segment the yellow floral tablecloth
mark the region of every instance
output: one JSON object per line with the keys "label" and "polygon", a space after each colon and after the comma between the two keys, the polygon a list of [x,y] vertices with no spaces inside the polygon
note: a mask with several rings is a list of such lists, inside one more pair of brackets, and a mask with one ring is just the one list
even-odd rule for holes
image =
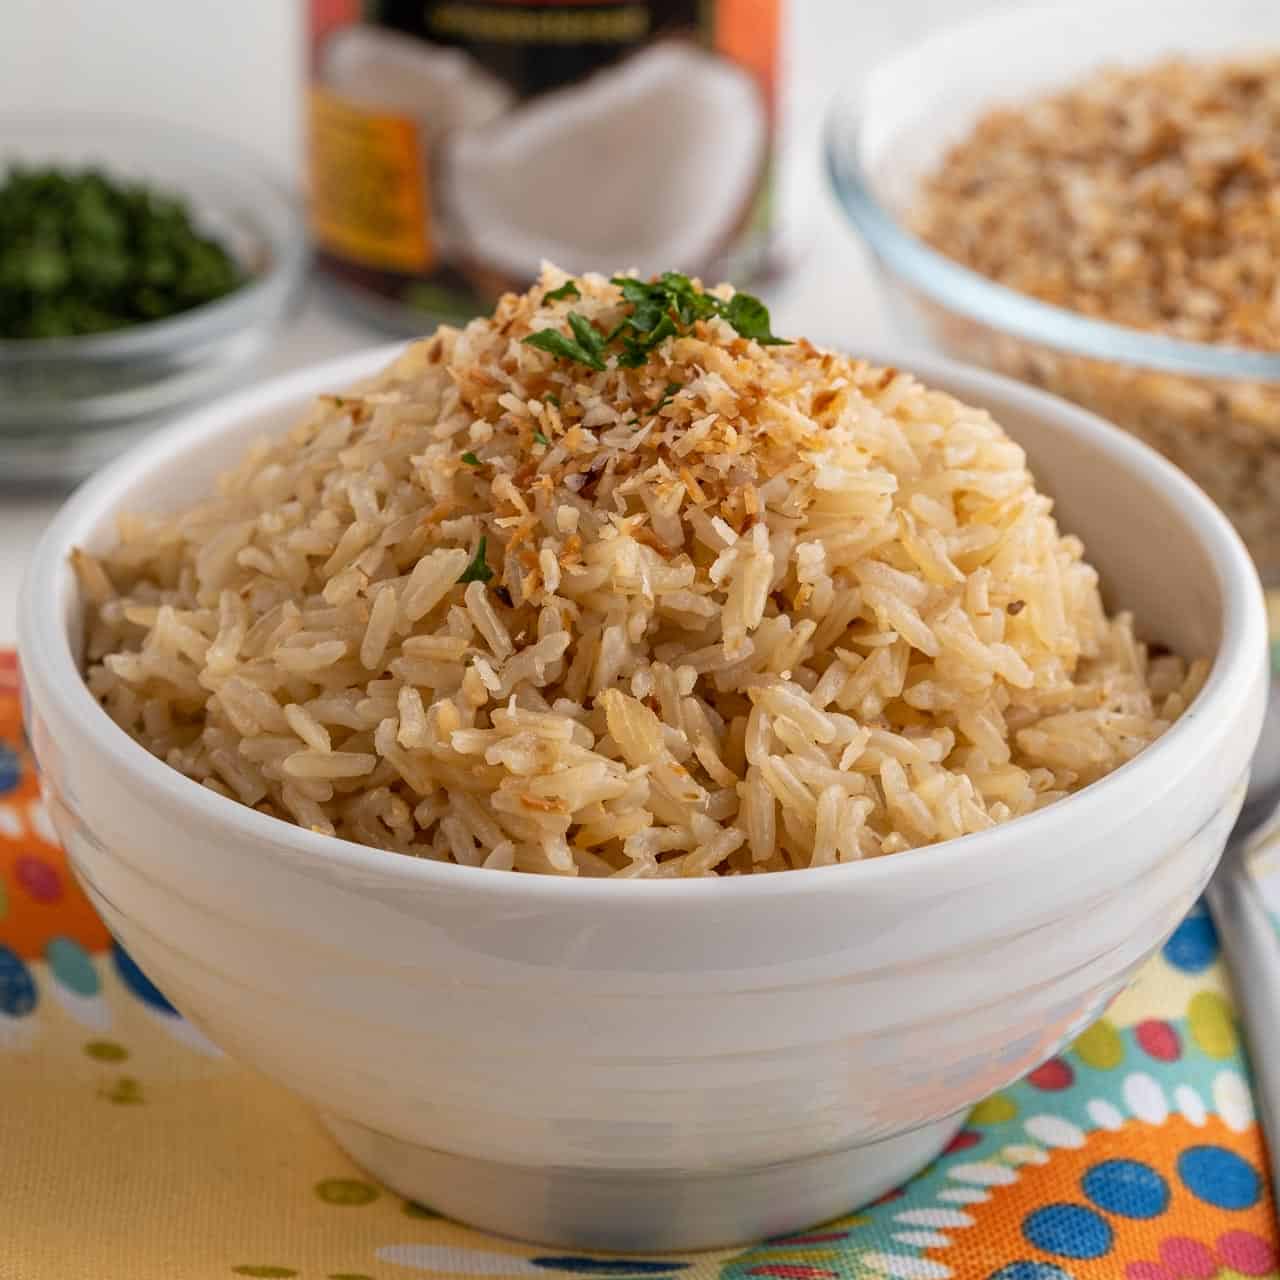
{"label": "yellow floral tablecloth", "polygon": [[1249,1084],[1211,922],[1197,907],[1131,989],[1065,1054],[977,1108],[947,1154],[917,1178],[863,1213],[744,1250],[675,1257],[584,1256],[517,1244],[461,1227],[374,1184],[341,1154],[300,1102],[223,1056],[181,1018],[108,935],[67,872],[21,744],[16,663],[0,653],[0,1280],[225,1280],[237,1276],[338,1280],[411,1280],[417,1277],[580,1277],[813,1280],[1222,1280],[1279,1275],[1274,1214]]}

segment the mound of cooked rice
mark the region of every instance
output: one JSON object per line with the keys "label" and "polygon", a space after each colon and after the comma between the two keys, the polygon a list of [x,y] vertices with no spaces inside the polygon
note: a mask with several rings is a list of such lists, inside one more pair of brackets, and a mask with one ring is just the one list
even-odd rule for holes
{"label": "mound of cooked rice", "polygon": [[547,270],[528,295],[503,297],[494,316],[416,344],[375,380],[321,400],[287,436],[255,445],[209,500],[173,516],[127,516],[106,558],[75,557],[90,609],[87,683],[114,720],[164,761],[217,793],[309,828],[400,853],[476,866],[568,875],[662,877],[759,872],[854,862],[975,832],[1053,802],[1116,768],[1154,740],[1195,696],[1208,664],[1147,654],[1126,614],[1108,620],[1079,540],[1060,533],[1019,449],[989,416],[898,373],[799,342],[762,346],[715,313],[658,342],[637,368],[610,355],[602,372],[522,341],[535,331],[565,328],[571,310],[604,335],[632,309],[611,281]]}

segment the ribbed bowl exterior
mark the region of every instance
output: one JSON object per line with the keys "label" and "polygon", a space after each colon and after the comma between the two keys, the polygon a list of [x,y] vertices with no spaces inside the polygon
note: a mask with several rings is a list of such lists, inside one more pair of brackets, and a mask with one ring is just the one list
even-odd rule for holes
{"label": "ribbed bowl exterior", "polygon": [[[194,824],[181,805],[128,804],[126,779],[107,761],[76,755],[72,779],[47,774],[54,822],[97,909],[148,974],[213,1041],[327,1111],[412,1142],[491,1161],[528,1165],[694,1171],[758,1166],[874,1141],[958,1112],[1038,1065],[1096,1017],[1189,908],[1216,862],[1242,796],[1240,750],[1185,779],[1177,812],[1137,805],[1108,828],[1081,831],[1074,847],[1021,858],[996,882],[938,886],[926,897],[865,891],[854,876],[804,899],[629,903],[625,889],[585,909],[567,898],[522,902],[518,882],[507,894],[405,884],[391,854],[384,873],[365,874],[289,854],[286,827],[278,849],[229,845],[223,833]],[[60,727],[36,713],[36,752]]]}
{"label": "ribbed bowl exterior", "polygon": [[95,905],[151,979],[217,1044],[334,1116],[409,1144],[506,1166],[687,1174],[747,1170],[868,1144],[953,1115],[1047,1059],[1100,1013],[1192,904],[1216,862],[1240,804],[1265,701],[1267,628],[1258,580],[1238,539],[1210,503],[1154,454],[1078,410],[994,377],[936,362],[923,377],[994,409],[1051,479],[1064,520],[1083,534],[1106,578],[1171,645],[1218,655],[1201,699],[1156,745],[1106,780],[1036,815],[952,844],[858,865],[718,882],[572,882],[424,863],[319,837],[219,798],[155,761],[107,721],[74,674],[79,602],[65,559],[70,546],[107,538],[114,511],[194,494],[246,437],[283,420],[314,391],[336,389],[383,363],[378,351],[285,381],[211,410],[117,466],[77,496],[38,551],[25,593],[22,654],[32,737],[58,830]]}

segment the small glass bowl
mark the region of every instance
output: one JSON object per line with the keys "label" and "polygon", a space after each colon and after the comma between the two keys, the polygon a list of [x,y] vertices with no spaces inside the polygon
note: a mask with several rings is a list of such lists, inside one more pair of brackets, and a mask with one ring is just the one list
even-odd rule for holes
{"label": "small glass bowl", "polygon": [[906,336],[966,360],[1027,380],[1088,407],[1156,447],[1191,475],[1231,517],[1267,581],[1280,584],[1280,353],[1184,341],[1092,319],[1001,286],[939,253],[912,234],[907,218],[919,183],[988,108],[1027,101],[1079,80],[1102,66],[1141,66],[1175,54],[1201,60],[1280,48],[1280,7],[1247,0],[1167,0],[1155,12],[1147,0],[1005,9],[938,33],[880,65],[859,89],[834,104],[827,121],[826,149],[829,176],[841,208],[871,250],[891,313]]}
{"label": "small glass bowl", "polygon": [[304,219],[297,204],[254,155],[226,142],[140,120],[77,116],[26,118],[9,115],[0,120],[0,175],[15,164],[81,170],[95,167],[113,179],[136,180],[185,200],[198,227],[216,236],[238,261],[248,279],[232,294],[169,318],[101,334],[51,339],[0,339],[0,487],[62,485],[82,479],[143,432],[154,428],[178,407],[209,396],[226,385],[267,344],[296,295],[309,258]]}

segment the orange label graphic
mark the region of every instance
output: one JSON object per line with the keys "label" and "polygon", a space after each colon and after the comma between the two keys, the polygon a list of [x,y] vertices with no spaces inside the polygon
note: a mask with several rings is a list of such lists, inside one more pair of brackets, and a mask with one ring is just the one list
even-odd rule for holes
{"label": "orange label graphic", "polygon": [[313,232],[321,246],[348,260],[370,267],[409,273],[423,271],[433,264],[434,252],[429,233],[427,205],[427,175],[417,127],[409,118],[364,109],[324,90],[313,87],[310,96],[310,128],[311,220]]}

